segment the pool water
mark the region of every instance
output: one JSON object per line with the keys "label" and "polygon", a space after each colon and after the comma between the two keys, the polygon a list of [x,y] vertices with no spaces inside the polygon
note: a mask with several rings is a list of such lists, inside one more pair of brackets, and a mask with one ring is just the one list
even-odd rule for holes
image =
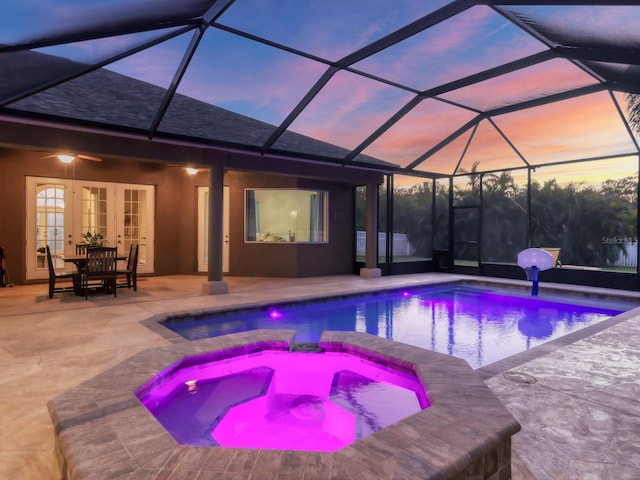
{"label": "pool water", "polygon": [[163,373],[147,387],[141,389],[137,396],[145,406],[171,434],[178,443],[185,445],[317,451],[336,451],[428,407],[429,401],[424,387],[414,374],[343,352],[306,353],[270,350],[211,361],[204,360]]}
{"label": "pool water", "polygon": [[318,342],[323,331],[355,331],[367,333],[465,359],[474,368],[479,368],[616,315],[633,307],[615,302],[596,301],[580,297],[570,300],[540,296],[532,297],[529,293],[507,290],[487,289],[454,284],[435,287],[418,287],[397,291],[348,297],[332,300],[194,317],[174,318],[164,321],[163,325],[190,340],[205,338],[255,329],[287,329],[296,331],[296,342]]}

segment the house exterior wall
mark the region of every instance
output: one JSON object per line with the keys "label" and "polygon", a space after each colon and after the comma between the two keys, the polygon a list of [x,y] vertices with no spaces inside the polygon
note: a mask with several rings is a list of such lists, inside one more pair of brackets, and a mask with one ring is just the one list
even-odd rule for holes
{"label": "house exterior wall", "polygon": [[[225,184],[230,187],[230,259],[229,276],[303,277],[352,273],[354,258],[354,200],[353,187],[338,183],[318,180],[259,173],[229,172],[225,175]],[[246,188],[294,188],[329,191],[328,210],[328,242],[321,244],[278,242],[244,242],[244,193]]]}
{"label": "house exterior wall", "polygon": [[[16,284],[21,283],[24,278],[24,253],[26,218],[26,199],[24,175],[36,174],[38,170],[35,165],[22,161],[15,152],[8,152],[0,149],[0,244],[5,250],[7,271],[11,281]],[[20,168],[10,167],[17,164]]]}
{"label": "house exterior wall", "polygon": [[[349,273],[353,272],[353,201],[353,187],[342,183],[275,174],[245,172],[228,170],[225,174],[225,185],[230,186],[230,247],[229,276],[266,276],[297,277]],[[206,170],[191,177],[178,168],[159,163],[134,161],[107,157],[101,163],[79,160],[70,165],[65,165],[53,158],[42,158],[48,153],[0,147],[0,244],[5,250],[11,282],[17,284],[26,283],[26,177],[33,176],[107,182],[155,185],[155,252],[154,275],[193,274],[197,272],[197,186],[208,186],[209,178]],[[329,191],[329,242],[325,244],[257,244],[244,242],[244,189],[249,188],[268,188],[299,188],[325,190]]]}

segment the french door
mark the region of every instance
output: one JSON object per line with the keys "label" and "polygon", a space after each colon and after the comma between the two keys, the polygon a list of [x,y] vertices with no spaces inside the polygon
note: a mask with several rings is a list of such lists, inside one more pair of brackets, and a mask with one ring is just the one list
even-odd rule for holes
{"label": "french door", "polygon": [[[198,272],[208,272],[209,212],[209,187],[198,187],[198,240],[197,244],[198,258]],[[223,273],[228,273],[229,269],[229,186],[223,186],[223,238],[222,269]]]}
{"label": "french door", "polygon": [[119,253],[128,254],[131,243],[139,243],[139,273],[151,273],[153,269],[153,255],[154,187],[147,185],[135,185],[50,178],[27,177],[27,192],[26,279],[39,279],[49,277],[44,248],[49,245],[56,270],[72,269],[61,260],[59,256],[75,254],[76,244],[84,242],[82,233],[101,234],[107,246],[117,246]]}

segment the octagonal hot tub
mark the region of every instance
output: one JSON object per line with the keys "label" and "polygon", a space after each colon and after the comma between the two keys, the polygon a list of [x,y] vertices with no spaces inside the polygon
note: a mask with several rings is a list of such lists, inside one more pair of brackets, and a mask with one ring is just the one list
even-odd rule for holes
{"label": "octagonal hot tub", "polygon": [[[318,345],[325,353],[290,353],[296,332],[281,330],[257,330],[190,342],[182,342],[141,352],[50,401],[48,406],[54,428],[56,454],[60,467],[62,480],[144,478],[212,478],[225,475],[240,479],[259,478],[327,478],[382,480],[390,478],[453,479],[510,478],[511,438],[521,427],[473,369],[463,360],[363,333],[325,331]],[[275,406],[291,423],[315,421],[317,437],[330,436],[336,442],[329,447],[322,440],[317,451],[303,451],[290,444],[257,448],[241,443],[252,436],[275,437],[284,427],[260,420],[262,432],[244,435],[246,413],[265,412]],[[197,402],[192,418],[205,418],[198,437],[210,443],[183,444],[165,428],[166,421],[155,417],[143,403],[148,403],[152,410],[174,396],[174,389],[182,390],[184,402]],[[296,364],[318,363],[335,365],[322,381],[301,373],[284,376],[286,389],[280,389],[278,360],[290,355],[299,360]],[[379,389],[393,391],[387,401],[394,405],[369,412],[369,398]],[[418,403],[417,413],[394,416],[398,403]],[[232,393],[238,382],[253,384],[254,397],[245,392],[238,399]],[[192,373],[206,371],[216,363],[226,365],[227,370],[200,377]],[[214,414],[208,411],[217,395],[227,396],[227,404],[213,405]],[[307,383],[318,390],[298,391],[298,386]],[[415,379],[428,390],[428,409],[426,392],[416,389]],[[217,393],[206,395],[208,381]],[[240,372],[253,372],[253,378],[243,378]]]}
{"label": "octagonal hot tub", "polygon": [[339,351],[325,352],[319,348],[315,353],[267,349],[215,361],[215,354],[186,359],[173,369],[165,371],[136,393],[139,399],[180,444],[189,445],[319,451],[336,451],[428,407],[429,403],[424,387],[413,372],[391,364],[381,364],[354,354]]}

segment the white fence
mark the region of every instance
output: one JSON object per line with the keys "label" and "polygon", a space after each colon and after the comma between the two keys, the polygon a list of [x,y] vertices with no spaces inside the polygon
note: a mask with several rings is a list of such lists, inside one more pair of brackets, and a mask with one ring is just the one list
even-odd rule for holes
{"label": "white fence", "polygon": [[633,267],[637,266],[638,262],[637,242],[626,242],[625,244],[626,254],[622,252],[619,253],[618,258],[613,264],[613,266],[622,266]]}
{"label": "white fence", "polygon": [[[394,256],[410,256],[415,253],[415,249],[409,242],[406,234],[394,233],[392,238],[393,244],[393,248],[392,246]],[[356,231],[356,254],[359,256],[364,256],[366,252],[366,232],[362,231]],[[378,232],[378,254],[381,256],[386,255],[386,232]]]}
{"label": "white fence", "polygon": [[[616,261],[609,266],[632,267],[638,266],[638,246],[637,242],[625,242],[626,253],[620,252]],[[415,253],[415,249],[408,240],[406,234],[393,233],[393,251],[395,256],[410,256]],[[362,231],[356,231],[356,254],[359,256],[364,256],[366,252],[366,232]],[[386,232],[378,232],[378,254],[381,256],[386,255]]]}

